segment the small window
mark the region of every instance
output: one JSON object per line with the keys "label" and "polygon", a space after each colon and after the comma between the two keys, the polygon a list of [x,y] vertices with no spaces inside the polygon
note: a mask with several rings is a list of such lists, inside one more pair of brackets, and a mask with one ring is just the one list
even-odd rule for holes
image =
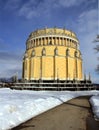
{"label": "small window", "polygon": [[77,57],[77,51],[75,51],[74,56],[75,57]]}
{"label": "small window", "polygon": [[32,53],[32,57],[36,56],[35,55],[35,50],[33,50]]}
{"label": "small window", "polygon": [[24,55],[24,58],[28,58],[28,54],[26,52]]}
{"label": "small window", "polygon": [[46,51],[44,47],[42,51],[42,56],[45,56],[46,55]]}
{"label": "small window", "polygon": [[57,46],[54,51],[55,55],[58,55],[58,51]]}

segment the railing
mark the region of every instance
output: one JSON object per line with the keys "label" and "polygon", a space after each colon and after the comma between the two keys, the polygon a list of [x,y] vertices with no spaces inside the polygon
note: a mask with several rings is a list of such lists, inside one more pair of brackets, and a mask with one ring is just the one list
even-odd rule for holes
{"label": "railing", "polygon": [[46,82],[48,83],[40,82],[41,83],[37,82],[39,83],[35,82],[31,82],[33,83],[30,82],[28,83],[15,83],[9,88],[14,89],[18,89],[22,90],[20,89],[24,90],[22,89],[31,90],[53,90],[57,91],[61,90],[59,91],[66,90],[91,90],[95,89],[95,88],[91,82],[89,83],[84,83],[86,82],[80,83],[81,82],[75,83],[70,83],[72,82],[65,83],[67,82],[62,83],[58,82],[50,83]]}

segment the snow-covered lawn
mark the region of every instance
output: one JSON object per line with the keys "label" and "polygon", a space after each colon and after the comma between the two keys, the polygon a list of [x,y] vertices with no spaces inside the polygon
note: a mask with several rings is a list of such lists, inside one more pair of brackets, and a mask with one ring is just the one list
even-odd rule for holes
{"label": "snow-covered lawn", "polygon": [[98,119],[99,121],[99,94],[96,96],[92,96],[90,99],[90,103],[92,104],[92,108],[94,115],[95,119],[97,120]]}
{"label": "snow-covered lawn", "polygon": [[0,89],[0,130],[6,130],[12,128],[29,119],[43,112],[48,110],[69,100],[76,97],[84,95],[92,95],[92,97],[90,100],[93,106],[93,110],[97,117],[99,118],[99,91],[73,91],[75,92],[67,91],[60,91],[55,92],[51,91],[36,91],[18,90],[11,90],[7,88],[3,89]]}

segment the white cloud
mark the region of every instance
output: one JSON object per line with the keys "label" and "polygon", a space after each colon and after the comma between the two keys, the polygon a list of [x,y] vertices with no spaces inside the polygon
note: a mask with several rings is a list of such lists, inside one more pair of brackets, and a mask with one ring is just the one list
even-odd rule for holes
{"label": "white cloud", "polygon": [[92,0],[88,0],[86,3],[86,0],[30,0],[26,1],[14,0],[8,0],[5,4],[5,9],[7,9],[13,11],[11,10],[16,11],[14,12],[20,16],[23,16],[28,19],[30,19],[34,17],[36,17],[44,15],[49,16],[52,10],[52,9],[63,8],[63,7],[66,8],[78,6],[82,4],[85,6],[87,3],[87,5],[96,1]]}
{"label": "white cloud", "polygon": [[22,4],[24,5],[20,8],[19,13],[20,16],[24,16],[29,19],[30,18],[37,17],[43,15],[49,15],[52,8],[57,8],[55,7],[63,6],[60,1],[61,0],[46,0],[48,1],[44,0],[40,1],[41,2],[35,1],[29,0],[31,1],[26,2],[28,3]]}
{"label": "white cloud", "polygon": [[22,72],[22,66],[21,68],[22,65],[17,61],[16,60],[16,64],[7,63],[5,64],[0,64],[0,68],[3,68],[1,69],[0,70],[0,78],[5,78],[3,77],[8,78],[9,78],[13,76],[14,75],[16,74],[14,73],[18,73],[18,77],[21,77],[22,73],[21,70]]}
{"label": "white cloud", "polygon": [[[42,0],[40,1],[36,0],[38,1],[32,0],[27,1],[24,5],[23,3],[23,5],[19,10],[19,15],[22,16],[26,17],[28,19],[35,17],[37,17],[43,15],[49,15],[52,9],[59,8],[63,8],[63,7],[67,8],[76,6],[81,5],[84,1],[85,3],[83,4],[86,4],[86,0],[78,0],[80,1],[76,0]],[[93,1],[94,0],[90,0],[90,3]],[[89,2],[89,1],[87,1],[87,5]]]}
{"label": "white cloud", "polygon": [[17,72],[20,74],[17,76],[21,77],[22,73],[21,75],[22,71],[21,73],[22,67],[22,54],[17,54],[6,52],[0,52],[0,78],[5,77],[11,77],[12,76]]}
{"label": "white cloud", "polygon": [[24,16],[29,19],[35,16],[38,16],[38,9],[37,11],[35,7],[31,7],[31,2],[29,6],[29,3],[24,5],[20,8],[19,12],[19,16]]}
{"label": "white cloud", "polygon": [[83,55],[84,71],[87,73],[91,72],[92,76],[93,79],[97,79],[97,77],[95,73],[95,69],[98,63],[97,60],[97,55],[96,57],[95,52],[93,48],[95,47],[94,43],[93,42],[98,32],[97,29],[98,27],[97,18],[98,20],[97,9],[92,9],[87,11],[86,11],[81,14],[80,15],[78,19],[78,33],[80,37],[79,37],[81,49]]}
{"label": "white cloud", "polygon": [[47,14],[50,9],[49,7],[51,7],[53,1],[49,1],[43,0],[45,1],[41,1],[37,2],[39,1],[36,1],[32,0],[34,1],[30,0],[24,4],[23,5],[19,10],[18,14],[19,12],[19,16],[24,16],[28,19],[30,19],[34,17],[36,17]]}
{"label": "white cloud", "polygon": [[98,28],[98,10],[96,9],[91,9],[93,10],[86,11],[82,13],[79,17],[78,23],[79,25],[79,31],[82,32],[88,32],[93,33],[94,30],[95,32]]}
{"label": "white cloud", "polygon": [[[21,58],[20,57],[19,55],[16,54],[13,54],[13,53],[12,54],[8,52],[0,52],[0,61],[1,63],[5,63],[8,62],[8,65],[10,63],[10,64],[16,63],[16,61],[20,61]],[[9,61],[9,62],[8,61]]]}
{"label": "white cloud", "polygon": [[66,7],[77,6],[81,4],[86,0],[59,0],[59,5],[64,6],[62,7]]}
{"label": "white cloud", "polygon": [[98,21],[97,9],[93,9],[88,11],[82,13],[82,14],[79,15],[78,19],[78,23],[77,28],[78,26],[77,31],[78,29],[78,34],[80,34],[80,38],[82,45],[82,47],[86,50],[91,49],[93,46],[92,42],[93,42],[96,37],[96,36],[98,32],[98,26],[97,19]]}

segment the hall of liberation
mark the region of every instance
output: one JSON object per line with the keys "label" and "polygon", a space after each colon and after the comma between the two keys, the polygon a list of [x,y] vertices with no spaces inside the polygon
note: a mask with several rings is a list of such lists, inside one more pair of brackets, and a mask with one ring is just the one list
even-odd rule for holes
{"label": "hall of liberation", "polygon": [[73,32],[64,28],[65,29],[62,29],[54,27],[55,28],[46,28],[32,32],[29,36],[26,42],[26,49],[23,60],[23,66],[22,77],[24,80],[31,81],[36,81],[40,80],[45,81],[49,81],[53,80],[53,81],[57,80],[57,79],[61,81],[66,80],[76,80],[80,81],[83,79],[82,64],[82,56],[79,47],[79,41],[77,38],[76,34]]}

